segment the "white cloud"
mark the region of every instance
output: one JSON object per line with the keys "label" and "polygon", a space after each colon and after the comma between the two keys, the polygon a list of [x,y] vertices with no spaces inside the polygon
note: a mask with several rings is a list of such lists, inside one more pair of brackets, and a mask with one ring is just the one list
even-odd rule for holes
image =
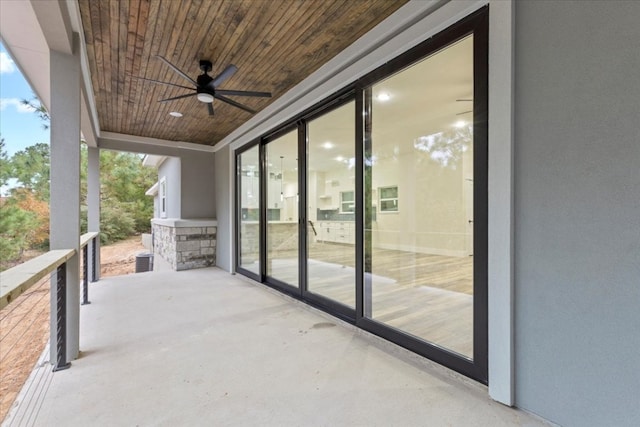
{"label": "white cloud", "polygon": [[9,55],[5,52],[0,52],[0,73],[11,73],[17,70],[16,66],[14,62]]}
{"label": "white cloud", "polygon": [[33,107],[23,104],[22,101],[16,98],[2,98],[0,101],[0,111],[4,111],[7,107],[12,106],[15,108],[18,113],[29,113],[35,111]]}

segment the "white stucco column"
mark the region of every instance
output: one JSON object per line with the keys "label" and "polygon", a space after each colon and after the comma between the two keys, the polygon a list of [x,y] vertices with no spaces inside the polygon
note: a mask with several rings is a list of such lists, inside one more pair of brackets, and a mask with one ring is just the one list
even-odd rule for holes
{"label": "white stucco column", "polygon": [[492,0],[490,6],[489,40],[489,139],[488,202],[489,206],[488,219],[488,271],[489,281],[488,294],[488,371],[489,393],[494,400],[510,406],[515,405],[515,395],[514,274],[514,168],[514,139],[513,135],[514,123],[513,109],[514,103],[514,6],[512,2]]}
{"label": "white stucco column", "polygon": [[[87,183],[87,200],[88,208],[87,219],[87,232],[100,232],[100,150],[96,147],[88,147],[88,160]],[[99,280],[100,274],[100,240],[98,236],[96,240],[96,270],[95,281]],[[90,245],[90,260],[92,255],[93,245]]]}
{"label": "white stucco column", "polygon": [[[51,90],[50,113],[51,117],[50,136],[51,140],[50,179],[50,249],[76,249],[76,255],[66,262],[66,331],[67,335],[66,360],[70,361],[77,358],[79,350],[79,315],[80,285],[79,262],[80,230],[80,85],[81,78],[80,70],[78,34],[74,34],[73,47],[73,55],[50,49],[50,86]],[[57,357],[56,345],[57,341],[56,301],[58,296],[55,282],[51,283],[51,360],[53,364]]]}

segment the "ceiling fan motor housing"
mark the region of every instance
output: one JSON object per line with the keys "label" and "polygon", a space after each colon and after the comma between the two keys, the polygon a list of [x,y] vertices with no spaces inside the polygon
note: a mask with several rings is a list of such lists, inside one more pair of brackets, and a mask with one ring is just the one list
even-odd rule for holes
{"label": "ceiling fan motor housing", "polygon": [[207,73],[211,71],[212,69],[212,65],[211,61],[207,60],[199,60],[200,68],[204,73]]}
{"label": "ceiling fan motor housing", "polygon": [[197,88],[196,88],[198,92],[210,93],[214,93],[213,92],[212,88],[206,86],[210,85],[208,84],[214,79],[211,77],[205,73],[206,74],[202,74],[197,77]]}

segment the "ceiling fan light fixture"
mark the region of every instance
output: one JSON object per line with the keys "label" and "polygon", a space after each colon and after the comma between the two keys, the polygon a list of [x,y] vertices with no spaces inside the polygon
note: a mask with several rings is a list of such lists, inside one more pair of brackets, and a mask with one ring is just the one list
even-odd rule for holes
{"label": "ceiling fan light fixture", "polygon": [[213,95],[206,93],[199,93],[197,94],[197,98],[200,102],[207,103],[212,103],[214,99]]}

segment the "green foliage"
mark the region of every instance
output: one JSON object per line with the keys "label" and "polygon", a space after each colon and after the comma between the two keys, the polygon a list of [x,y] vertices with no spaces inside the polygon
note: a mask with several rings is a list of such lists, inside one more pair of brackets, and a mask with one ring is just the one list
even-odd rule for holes
{"label": "green foliage", "polygon": [[[157,178],[155,169],[142,167],[142,159],[140,155],[129,153],[106,151],[101,151],[100,155],[101,175],[101,197],[103,209],[109,204],[133,221],[134,232],[140,233],[150,231],[150,220],[153,216],[153,199],[145,194],[146,190],[154,184]],[[101,230],[106,224],[101,219]]]}
{"label": "green foliage", "polygon": [[14,154],[11,160],[11,174],[18,182],[20,186],[33,192],[35,197],[40,200],[49,201],[50,158],[50,154],[49,145],[44,143],[38,143]]}
{"label": "green foliage", "polygon": [[117,202],[103,205],[101,211],[101,233],[100,238],[102,244],[107,244],[124,239],[135,234],[135,222],[131,216],[121,204]]}
{"label": "green foliage", "polygon": [[11,164],[5,149],[5,145],[4,138],[0,138],[0,186],[3,186],[7,184],[8,180],[11,176]]}
{"label": "green foliage", "polygon": [[21,100],[21,104],[25,105],[31,108],[37,116],[41,119],[43,128],[46,130],[49,128],[50,116],[47,110],[40,102],[34,94],[32,100],[27,100],[25,99]]}
{"label": "green foliage", "polygon": [[15,260],[19,258],[27,247],[29,234],[28,231],[36,227],[36,215],[32,213],[19,208],[12,200],[0,201],[0,269],[4,269],[5,264]]}
{"label": "green foliage", "polygon": [[[14,198],[2,198],[0,201],[0,270],[4,269],[6,264],[20,257],[23,251],[27,247],[29,232],[36,228],[36,214],[21,209]],[[11,164],[6,153],[4,139],[0,138],[0,185],[5,185],[11,176]]]}
{"label": "green foliage", "polygon": [[[101,242],[105,244],[114,242],[131,236],[137,233],[150,232],[150,220],[153,216],[153,199],[145,194],[146,190],[154,184],[157,178],[155,170],[142,166],[142,157],[136,154],[101,150],[100,155],[101,211],[100,227],[101,231]],[[86,186],[87,162],[87,149],[83,145],[81,155],[81,200],[84,205],[81,210],[81,228],[84,233],[87,229]]]}
{"label": "green foliage", "polygon": [[[40,245],[47,243],[46,236],[42,237],[42,230],[48,233],[49,216],[46,207],[50,198],[49,184],[50,178],[50,149],[48,144],[38,144],[28,147],[8,158],[5,148],[4,140],[0,138],[0,185],[4,185],[12,178],[17,181],[19,188],[11,190],[12,196],[0,203],[0,234],[2,238],[0,245],[0,260],[8,260],[20,256],[23,250],[35,244]],[[145,191],[157,180],[156,171],[142,166],[142,157],[136,154],[115,152],[100,150],[101,212],[100,225],[102,243],[109,243],[126,238],[137,233],[148,232],[153,214],[153,199],[145,195]],[[88,149],[83,143],[81,149],[81,232],[87,232],[87,166]],[[43,121],[43,126],[47,129],[50,118],[47,111],[38,102],[22,100],[24,104],[30,105]]]}

